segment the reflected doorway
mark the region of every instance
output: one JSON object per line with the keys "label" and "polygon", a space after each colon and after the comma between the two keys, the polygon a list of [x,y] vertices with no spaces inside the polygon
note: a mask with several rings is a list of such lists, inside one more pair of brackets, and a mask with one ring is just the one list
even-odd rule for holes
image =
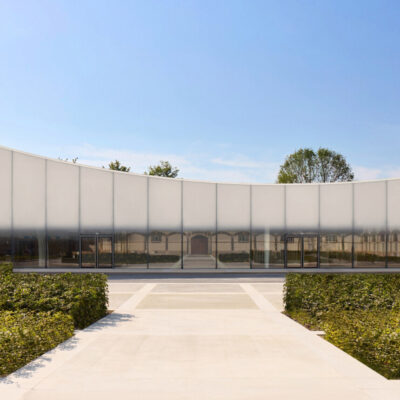
{"label": "reflected doorway", "polygon": [[191,254],[194,255],[208,255],[208,238],[205,236],[201,235],[197,235],[191,238]]}
{"label": "reflected doorway", "polygon": [[80,240],[80,266],[83,268],[108,268],[112,267],[113,261],[113,240],[111,235],[102,235],[94,234],[92,235],[81,235]]}

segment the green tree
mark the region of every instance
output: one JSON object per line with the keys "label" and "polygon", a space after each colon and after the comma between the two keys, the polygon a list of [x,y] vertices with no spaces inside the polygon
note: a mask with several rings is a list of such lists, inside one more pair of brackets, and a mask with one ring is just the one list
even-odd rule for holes
{"label": "green tree", "polygon": [[175,167],[172,167],[170,163],[167,161],[163,161],[161,160],[159,164],[153,166],[149,166],[148,171],[145,171],[145,175],[149,175],[167,177],[172,178],[176,178],[179,172],[179,169]]}
{"label": "green tree", "polygon": [[[132,167],[128,167],[121,164],[119,160],[114,160],[116,161],[112,161],[108,164],[108,168],[112,170],[120,171],[125,172],[129,172],[131,168]],[[104,169],[104,166],[103,167]]]}
{"label": "green tree", "polygon": [[277,183],[301,183],[324,182],[338,182],[351,181],[355,178],[351,167],[343,155],[326,148],[319,148],[316,152],[309,148],[300,149],[286,157],[285,161],[281,166],[278,174]]}

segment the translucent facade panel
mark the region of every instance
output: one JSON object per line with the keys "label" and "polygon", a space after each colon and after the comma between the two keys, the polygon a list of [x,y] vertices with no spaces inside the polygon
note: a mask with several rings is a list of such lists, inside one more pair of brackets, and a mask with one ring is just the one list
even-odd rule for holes
{"label": "translucent facade panel", "polygon": [[353,218],[352,211],[353,207],[352,194],[352,184],[342,183],[344,184],[320,184],[320,224],[321,230],[332,230],[333,232],[342,231],[351,231]]}
{"label": "translucent facade panel", "polygon": [[113,183],[112,172],[99,170],[90,168],[81,167],[81,230],[87,232],[97,232],[111,231],[113,223]]}
{"label": "translucent facade panel", "polygon": [[114,213],[115,223],[115,230],[118,232],[146,232],[147,228],[147,177],[134,175],[126,173],[116,173],[114,177],[114,205],[115,209]]}
{"label": "translucent facade panel", "polygon": [[267,231],[271,229],[278,229],[283,230],[285,222],[284,208],[285,204],[284,196],[284,185],[254,185],[252,188],[252,225],[253,231],[261,231],[259,232]]}
{"label": "translucent facade panel", "polygon": [[191,182],[187,182],[183,181],[183,226],[184,230],[195,231],[202,231],[215,230],[216,224],[216,185],[211,183]]}
{"label": "translucent facade panel", "polygon": [[149,268],[173,268],[177,269],[181,268],[182,236],[180,232],[160,231],[151,231],[149,235]]}
{"label": "translucent facade panel", "polygon": [[217,222],[218,230],[235,230],[233,231],[242,230],[249,231],[250,227],[250,185],[220,184],[218,184],[217,203]]}
{"label": "translucent facade panel", "polygon": [[372,182],[354,183],[354,216],[355,230],[365,230],[379,232],[386,229],[386,189],[384,180],[379,182]]}
{"label": "translucent facade panel", "polygon": [[[1,185],[0,208],[0,235],[6,235],[10,236],[11,222],[11,164],[12,156],[10,151],[4,149],[0,149],[0,179]],[[0,250],[0,256],[4,253]]]}
{"label": "translucent facade panel", "polygon": [[151,231],[160,231],[181,232],[181,181],[171,178],[149,178],[149,225]]}
{"label": "translucent facade panel", "polygon": [[185,269],[202,269],[204,268],[211,269],[216,267],[216,234],[212,231],[192,231],[190,232],[184,232],[183,239],[183,261]]}
{"label": "translucent facade panel", "polygon": [[278,233],[254,233],[252,239],[252,247],[251,254],[252,268],[284,268],[284,241],[282,240],[283,236]]}
{"label": "translucent facade panel", "polygon": [[219,230],[217,236],[218,268],[237,268],[241,269],[250,268],[250,236],[249,231],[223,231]]}
{"label": "translucent facade panel", "polygon": [[147,268],[147,235],[142,232],[119,232],[115,234],[114,255],[115,266],[120,267],[124,267]]}
{"label": "translucent facade panel", "polygon": [[348,232],[346,233],[340,232],[336,232],[328,231],[330,232],[321,233],[320,238],[320,267],[352,267],[352,234]]}
{"label": "translucent facade panel", "polygon": [[64,231],[78,231],[79,227],[79,167],[75,165],[58,162],[49,161],[47,163],[47,220],[48,230],[52,229]]}
{"label": "translucent facade panel", "polygon": [[388,230],[393,231],[400,230],[400,180],[392,180],[387,182],[387,191],[388,199],[387,197],[388,211]]}
{"label": "translucent facade panel", "polygon": [[309,185],[305,184],[303,185],[286,185],[286,219],[287,229],[291,230],[295,229],[301,231],[307,230],[308,231],[314,231],[318,230],[319,217],[318,192],[318,185]]}
{"label": "translucent facade panel", "polygon": [[27,231],[44,231],[45,227],[45,160],[38,157],[33,157],[15,152],[13,156],[13,219],[14,229]]}
{"label": "translucent facade panel", "polygon": [[363,232],[365,233],[354,234],[354,267],[385,267],[386,263],[386,236],[385,232],[375,233],[377,232]]}

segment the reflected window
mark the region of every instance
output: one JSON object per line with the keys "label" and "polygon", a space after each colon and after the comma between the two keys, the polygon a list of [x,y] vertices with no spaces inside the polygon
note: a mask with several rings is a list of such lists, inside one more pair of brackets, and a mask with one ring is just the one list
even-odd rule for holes
{"label": "reflected window", "polygon": [[160,243],[162,239],[162,234],[159,232],[155,232],[151,234],[151,242],[154,243]]}
{"label": "reflected window", "polygon": [[238,234],[238,239],[239,243],[248,243],[249,241],[249,233],[245,232],[243,232]]}

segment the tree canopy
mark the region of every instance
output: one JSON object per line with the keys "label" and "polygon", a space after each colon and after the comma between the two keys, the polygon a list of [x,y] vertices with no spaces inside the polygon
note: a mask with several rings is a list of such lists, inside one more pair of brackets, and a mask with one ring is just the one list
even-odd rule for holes
{"label": "tree canopy", "polygon": [[149,166],[148,171],[144,171],[146,175],[159,176],[172,178],[176,178],[179,172],[179,169],[175,167],[172,167],[170,163],[166,161],[161,160],[159,164],[153,166]]}
{"label": "tree canopy", "polygon": [[129,172],[131,168],[132,167],[128,167],[121,164],[119,160],[114,160],[116,161],[112,161],[108,164],[108,168],[112,170],[120,171],[125,172]]}
{"label": "tree canopy", "polygon": [[352,181],[354,178],[354,174],[350,165],[346,160],[344,156],[334,151],[324,148],[319,148],[316,152],[309,148],[302,148],[286,157],[285,161],[281,166],[278,174],[277,183],[301,183],[324,182],[337,182]]}

